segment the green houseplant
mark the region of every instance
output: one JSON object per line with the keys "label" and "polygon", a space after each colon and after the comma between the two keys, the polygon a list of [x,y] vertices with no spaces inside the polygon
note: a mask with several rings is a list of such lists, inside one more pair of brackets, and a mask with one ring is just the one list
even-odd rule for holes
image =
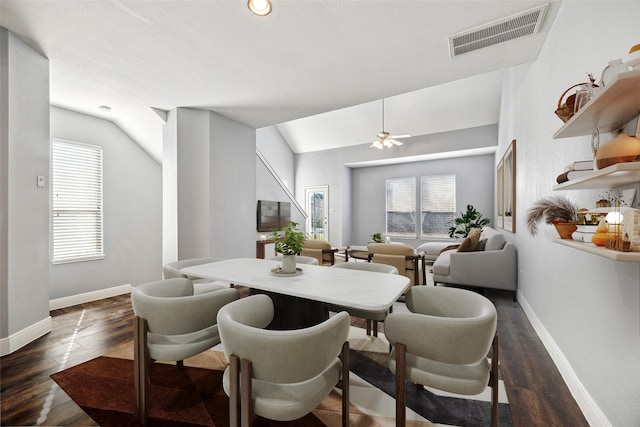
{"label": "green houseplant", "polygon": [[476,210],[470,203],[467,207],[466,212],[461,212],[461,216],[456,218],[450,222],[451,226],[449,229],[449,237],[459,237],[466,238],[471,230],[474,228],[480,228],[490,223],[490,219],[483,217],[483,214]]}
{"label": "green houseplant", "polygon": [[281,235],[276,229],[272,230],[272,234],[270,240],[274,242],[275,246],[275,252],[283,255],[282,269],[282,273],[293,273],[296,271],[295,262],[295,256],[301,252],[305,238],[304,233],[296,229],[298,223],[291,221],[284,229],[284,235]]}

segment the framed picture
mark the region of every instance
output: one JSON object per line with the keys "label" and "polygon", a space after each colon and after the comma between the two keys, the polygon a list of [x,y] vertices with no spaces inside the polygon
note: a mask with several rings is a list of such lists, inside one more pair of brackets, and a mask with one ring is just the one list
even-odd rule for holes
{"label": "framed picture", "polygon": [[497,215],[496,222],[496,227],[515,233],[516,197],[516,184],[515,180],[516,174],[516,140],[513,140],[499,162],[497,167],[496,182]]}

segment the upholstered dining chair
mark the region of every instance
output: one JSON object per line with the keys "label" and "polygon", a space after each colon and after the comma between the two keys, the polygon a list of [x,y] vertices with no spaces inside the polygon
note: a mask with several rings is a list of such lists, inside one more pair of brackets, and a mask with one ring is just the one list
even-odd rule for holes
{"label": "upholstered dining chair", "polygon": [[183,366],[183,360],[198,354],[220,343],[217,322],[217,314],[220,308],[239,298],[237,289],[227,288],[195,295],[192,282],[185,278],[173,278],[137,285],[130,294],[134,313],[134,376],[136,403],[136,417],[145,425],[147,421],[148,381],[148,365],[150,360],[169,361],[176,361],[179,368]]}
{"label": "upholstered dining chair", "polygon": [[[405,426],[405,388],[406,380],[449,392],[465,395],[480,394],[488,385],[492,387],[491,410],[491,427],[497,426],[498,392],[498,355],[497,314],[493,303],[483,296],[468,290],[435,286],[413,287],[406,296],[406,304],[411,313],[395,312],[388,315],[385,322],[385,334],[393,348],[389,356],[389,369],[396,374],[396,426]],[[487,356],[490,349],[492,350],[490,363]]]}
{"label": "upholstered dining chair", "polygon": [[342,384],[342,426],[349,426],[349,376],[348,347],[349,314],[342,312],[315,326],[296,330],[263,330],[272,321],[274,309],[270,296],[265,295],[253,295],[224,306],[218,314],[218,323],[224,352],[229,364],[223,375],[224,390],[230,399],[230,427],[252,425],[254,414],[271,420],[288,421],[298,419],[310,412],[326,397],[340,380]]}
{"label": "upholstered dining chair", "polygon": [[181,272],[181,268],[221,261],[225,258],[205,257],[180,260],[163,265],[163,279],[178,278],[187,278],[191,280],[194,286],[194,294],[218,290],[232,286],[227,283],[219,281],[211,281],[206,279],[191,277]]}
{"label": "upholstered dining chair", "polygon": [[[303,264],[318,265],[318,260],[314,257],[304,256],[300,255],[296,255],[295,259],[296,263]],[[283,257],[282,255],[278,255],[267,258],[267,259],[272,260],[282,261]]]}
{"label": "upholstered dining chair", "polygon": [[335,254],[338,250],[337,248],[333,248],[329,242],[324,240],[320,240],[306,239],[303,244],[302,250],[300,253],[301,256],[307,256],[316,258],[318,261],[318,265],[329,265],[331,266],[335,264]]}
{"label": "upholstered dining chair", "polygon": [[[378,321],[384,321],[388,314],[392,312],[393,305],[382,311],[363,310],[355,308],[335,305],[330,305],[328,310],[336,312],[346,311],[352,316],[366,319],[366,334],[371,336],[372,332],[374,337],[378,337]],[[391,265],[371,263],[353,262],[344,262],[333,265],[333,268],[341,268],[389,274],[398,274],[397,268]]]}

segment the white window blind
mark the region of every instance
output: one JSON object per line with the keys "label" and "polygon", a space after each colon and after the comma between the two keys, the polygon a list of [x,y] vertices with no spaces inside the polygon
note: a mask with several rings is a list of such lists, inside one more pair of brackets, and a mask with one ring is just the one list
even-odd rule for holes
{"label": "white window blind", "polygon": [[448,237],[449,223],[455,218],[456,206],[455,202],[456,198],[456,178],[455,174],[443,174],[441,175],[430,175],[421,177],[421,232],[423,237]]}
{"label": "white window blind", "polygon": [[406,177],[404,178],[395,178],[386,180],[386,233],[390,235],[401,236],[416,236],[416,177]]}
{"label": "white window blind", "polygon": [[104,258],[103,245],[103,203],[102,190],[103,170],[102,147],[83,143],[54,139],[52,146],[52,219],[53,263],[65,263]]}

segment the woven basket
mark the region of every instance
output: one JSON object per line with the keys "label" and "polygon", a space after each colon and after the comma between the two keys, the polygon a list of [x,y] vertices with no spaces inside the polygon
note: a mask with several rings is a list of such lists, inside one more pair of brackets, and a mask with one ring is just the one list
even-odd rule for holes
{"label": "woven basket", "polygon": [[575,100],[576,96],[575,94],[569,95],[563,103],[563,101],[568,92],[572,89],[577,87],[581,85],[590,84],[588,83],[579,83],[570,87],[563,92],[558,101],[557,109],[555,110],[555,114],[564,122],[568,121],[574,114]]}

